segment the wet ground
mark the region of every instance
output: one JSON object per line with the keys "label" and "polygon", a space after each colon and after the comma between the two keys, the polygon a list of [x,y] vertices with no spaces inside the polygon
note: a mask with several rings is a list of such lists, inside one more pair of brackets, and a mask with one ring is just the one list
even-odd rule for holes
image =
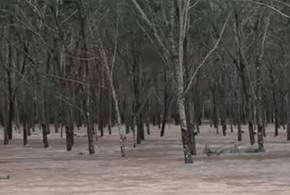
{"label": "wet ground", "polygon": [[[3,145],[3,129],[0,130],[0,136],[2,140],[0,144],[0,178],[0,194],[23,195],[48,195],[117,194],[201,194],[223,195],[238,194],[288,195],[290,191],[290,142],[286,142],[286,132],[281,129],[278,137],[274,137],[273,126],[267,127],[268,135],[265,139],[266,152],[257,154],[239,153],[224,153],[219,155],[205,156],[204,151],[205,143],[213,150],[232,145],[231,142],[235,141],[237,137],[236,130],[225,137],[217,133],[208,126],[202,126],[200,134],[196,137],[198,155],[194,157],[194,164],[184,164],[183,160],[179,127],[171,126],[166,129],[165,137],[159,138],[159,130],[155,127],[151,127],[151,136],[146,136],[146,140],[134,150],[131,135],[127,135],[127,158],[121,158],[118,146],[118,136],[116,132],[111,136],[106,135],[98,140],[95,145],[96,154],[88,155],[87,139],[84,128],[76,132],[74,150],[66,152],[65,139],[52,132],[48,137],[50,146],[47,150],[43,148],[41,132],[37,130],[28,139],[28,146],[22,146],[22,135],[14,131],[14,138],[7,147]],[[235,142],[241,151],[249,146],[248,134],[244,133],[242,143]],[[9,179],[4,178],[9,175]]]}

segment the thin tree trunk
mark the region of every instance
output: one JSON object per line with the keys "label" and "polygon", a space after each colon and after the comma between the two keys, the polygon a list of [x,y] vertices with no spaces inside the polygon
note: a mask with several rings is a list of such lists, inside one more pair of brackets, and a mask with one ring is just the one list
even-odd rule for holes
{"label": "thin tree trunk", "polygon": [[272,87],[273,100],[274,112],[274,118],[275,130],[275,134],[273,135],[278,136],[278,125],[279,127],[278,120],[278,110],[276,98],[276,88],[274,79],[273,74],[273,68],[271,68],[270,71],[270,75]]}
{"label": "thin tree trunk", "polygon": [[[108,83],[109,87],[111,91],[112,98],[115,111],[117,120],[117,129],[118,127],[120,145],[121,157],[126,157],[125,148],[125,143],[126,137],[123,135],[125,134],[122,129],[121,126],[121,117],[119,109],[119,104],[115,88],[114,86],[112,70],[110,70],[110,66],[108,60],[107,55],[104,49],[104,46],[102,42],[99,35],[99,41],[101,44],[101,54],[104,65],[105,73]],[[113,61],[112,65],[114,65],[114,59]],[[114,52],[114,58],[116,54]]]}
{"label": "thin tree trunk", "polygon": [[3,113],[4,129],[4,145],[8,145],[9,143],[8,129],[7,127],[8,121],[7,110],[6,101],[7,101],[5,97],[4,100],[5,103],[3,103]]}
{"label": "thin tree trunk", "polygon": [[288,83],[288,87],[287,102],[287,141],[290,141],[290,83]]}
{"label": "thin tree trunk", "polygon": [[237,118],[237,125],[238,127],[237,126],[238,132],[238,141],[242,141],[242,136],[241,121],[241,105],[238,105],[238,109],[237,114],[238,115]]}
{"label": "thin tree trunk", "polygon": [[[20,124],[19,109],[19,103],[17,98],[15,98],[14,101],[15,106],[14,111],[15,125],[15,130],[19,129],[18,130],[20,134],[21,132],[20,128]],[[26,103],[28,103],[27,101]]]}
{"label": "thin tree trunk", "polygon": [[112,102],[110,97],[108,97],[108,127],[109,135],[113,134],[112,133],[111,126],[112,128]]}
{"label": "thin tree trunk", "polygon": [[[99,107],[99,114],[98,129],[100,132],[100,136],[103,137],[104,135],[104,89],[100,88]],[[103,80],[102,77],[101,79]]]}
{"label": "thin tree trunk", "polygon": [[84,111],[85,115],[87,128],[88,144],[89,154],[93,154],[95,153],[94,142],[94,136],[92,120],[91,116],[92,110],[91,106],[92,108],[90,101],[91,103],[90,91],[89,86],[86,86],[85,88],[86,92],[85,103],[84,107]]}
{"label": "thin tree trunk", "polygon": [[130,128],[132,124],[132,118],[134,118],[130,116],[132,115],[131,105],[129,101],[129,98],[127,98],[124,103],[125,116],[126,134],[129,134],[130,132]]}
{"label": "thin tree trunk", "polygon": [[249,134],[251,146],[252,145],[256,144],[255,143],[255,136],[254,129],[252,121],[249,121],[248,126],[249,130]]}
{"label": "thin tree trunk", "polygon": [[261,92],[261,88],[260,84],[261,80],[261,70],[260,60],[258,60],[258,62],[256,64],[256,68],[257,86],[257,110],[256,110],[258,131],[257,135],[257,139],[258,145],[260,150],[264,150],[263,141],[263,131],[262,114],[262,105]]}
{"label": "thin tree trunk", "polygon": [[66,132],[66,141],[67,151],[71,151],[72,150],[73,140],[73,135],[74,137],[72,130],[71,132],[72,128],[68,125],[65,126]]}
{"label": "thin tree trunk", "polygon": [[160,135],[162,138],[164,135],[165,129],[167,116],[168,114],[168,91],[167,87],[168,89],[167,82],[167,72],[164,68],[163,83],[164,81],[164,101],[163,114],[162,125]]}
{"label": "thin tree trunk", "polygon": [[147,100],[146,105],[146,123],[147,135],[150,135],[150,105],[149,100]]}
{"label": "thin tree trunk", "polygon": [[212,90],[212,94],[213,108],[213,113],[212,117],[213,117],[212,121],[213,121],[214,128],[216,128],[216,133],[219,134],[218,125],[218,112],[216,99],[215,88],[216,87],[214,83],[214,86]]}
{"label": "thin tree trunk", "polygon": [[43,140],[44,148],[48,148],[49,146],[47,136],[47,132],[46,125],[44,124],[42,124],[42,126]]}
{"label": "thin tree trunk", "polygon": [[23,123],[23,144],[24,146],[27,145],[28,141],[27,136],[28,138],[28,131],[27,133],[28,128],[27,130],[28,126],[26,123],[26,120],[24,120]]}
{"label": "thin tree trunk", "polygon": [[10,70],[7,71],[8,87],[8,96],[9,94],[8,103],[9,107],[8,108],[8,118],[7,129],[8,133],[8,137],[11,141],[13,132],[12,130],[12,126],[14,111],[14,103],[13,99],[12,84],[12,80]]}
{"label": "thin tree trunk", "polygon": [[239,120],[238,125],[238,141],[242,141],[242,135],[241,124]]}
{"label": "thin tree trunk", "polygon": [[58,133],[59,124],[58,120],[59,122],[58,116],[59,118],[58,111],[55,111],[54,114],[54,123],[55,133]]}

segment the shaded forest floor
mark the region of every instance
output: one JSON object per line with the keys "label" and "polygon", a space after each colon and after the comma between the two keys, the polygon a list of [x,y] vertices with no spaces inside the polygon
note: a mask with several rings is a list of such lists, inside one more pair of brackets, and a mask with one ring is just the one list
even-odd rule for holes
{"label": "shaded forest floor", "polygon": [[[236,127],[233,134],[227,131],[227,137],[215,133],[215,130],[205,125],[201,127],[201,133],[196,137],[198,155],[194,157],[194,164],[187,165],[183,163],[180,132],[178,127],[171,125],[166,128],[165,137],[159,137],[159,130],[155,127],[151,127],[151,133],[142,144],[133,149],[132,134],[127,135],[127,158],[120,159],[118,136],[115,129],[112,136],[108,136],[106,131],[104,138],[99,138],[95,148],[96,154],[89,156],[85,127],[76,132],[75,143],[72,151],[66,152],[65,137],[60,139],[60,134],[51,133],[48,137],[50,147],[43,150],[42,133],[38,129],[28,138],[28,146],[22,146],[22,135],[14,131],[14,137],[7,146],[3,146],[3,129],[0,129],[0,177],[10,176],[10,179],[0,179],[0,194],[27,195],[45,195],[120,194],[204,194],[221,195],[239,194],[288,195],[290,191],[290,142],[286,142],[286,133],[283,129],[279,131],[279,136],[274,137],[273,125],[267,128],[267,136],[265,140],[266,153],[223,153],[219,155],[205,156],[204,151],[206,143],[212,150],[216,150],[233,146],[232,142],[237,140]],[[241,152],[249,146],[249,137],[245,126],[243,128],[245,132],[241,143],[235,142]]]}

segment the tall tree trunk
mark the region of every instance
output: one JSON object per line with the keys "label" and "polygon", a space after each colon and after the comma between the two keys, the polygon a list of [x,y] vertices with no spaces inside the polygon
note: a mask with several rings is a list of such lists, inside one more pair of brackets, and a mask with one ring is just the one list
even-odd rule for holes
{"label": "tall tree trunk", "polygon": [[256,89],[257,97],[257,107],[256,114],[258,130],[257,133],[257,139],[258,145],[260,150],[264,150],[263,139],[263,131],[262,114],[262,106],[261,89],[261,67],[260,60],[258,60],[256,64],[256,68],[257,86],[257,91]]}
{"label": "tall tree trunk", "polygon": [[109,135],[113,134],[112,133],[111,126],[112,128],[112,103],[111,98],[108,94],[108,127]]}
{"label": "tall tree trunk", "polygon": [[147,135],[150,135],[150,104],[149,100],[146,100],[146,120],[145,118],[146,125]]}
{"label": "tall tree trunk", "polygon": [[8,90],[8,106],[9,104],[8,111],[8,121],[7,126],[8,136],[11,141],[12,137],[12,133],[13,135],[12,126],[14,111],[14,107],[13,94],[12,77],[11,73],[12,67],[12,47],[10,43],[9,45],[8,53],[9,63],[8,61],[9,66],[9,70],[7,70],[7,74]]}
{"label": "tall tree trunk", "polygon": [[[266,24],[264,29],[262,42],[261,51],[258,57],[257,56],[256,67],[256,86],[257,86],[256,90],[257,106],[256,115],[258,130],[257,137],[258,135],[258,142],[259,150],[264,150],[263,132],[262,113],[263,106],[262,101],[261,87],[262,77],[261,73],[262,69],[261,67],[263,58],[264,56],[264,50],[267,33],[268,28],[270,23],[270,17],[269,13],[266,17]],[[278,118],[276,118],[275,122],[278,122]],[[277,130],[277,136],[278,134],[278,128]],[[276,110],[276,115],[278,114]]]}
{"label": "tall tree trunk", "polygon": [[73,142],[73,138],[74,134],[73,135],[72,128],[68,125],[65,126],[66,132],[66,141],[67,151],[71,151],[72,149]]}
{"label": "tall tree trunk", "polygon": [[274,116],[275,131],[274,135],[277,136],[278,136],[278,128],[279,124],[278,117],[278,109],[276,97],[276,89],[273,73],[273,66],[270,70],[270,75],[272,87],[273,102]]}
{"label": "tall tree trunk", "polygon": [[[100,132],[100,136],[103,137],[104,135],[104,116],[105,118],[104,111],[105,106],[104,103],[104,89],[102,88],[100,88],[99,101],[99,116],[98,125],[98,129]],[[102,82],[102,84],[104,83],[103,80],[103,78],[101,78]]]}
{"label": "tall tree trunk", "polygon": [[26,128],[29,128],[26,122],[26,120],[24,120],[23,123],[23,144],[24,146],[27,145],[28,141],[27,136],[28,138],[28,129]]}
{"label": "tall tree trunk", "polygon": [[[192,96],[191,91],[189,91],[185,96],[185,109],[186,121],[189,139],[189,145],[190,151],[192,155],[196,155],[196,144],[195,139],[194,126],[192,112],[192,105],[191,100],[193,99]],[[188,42],[186,37],[183,44],[184,54],[184,60],[185,74],[186,84],[189,84],[190,79],[189,74],[190,74],[188,61],[187,57],[188,47]],[[196,120],[196,124],[200,123],[198,122],[200,121]],[[195,113],[197,113],[196,111]],[[197,116],[196,118],[198,118]]]}
{"label": "tall tree trunk", "polygon": [[[82,46],[81,50],[83,53],[84,61],[84,71],[82,66],[80,66],[80,70],[81,78],[83,79],[85,83],[89,83],[89,69],[88,52],[86,30],[87,29],[86,22],[87,21],[86,14],[84,14],[84,6],[82,5],[82,1],[79,2],[77,2],[78,11],[81,30],[82,31],[80,31],[83,43]],[[89,154],[93,154],[95,153],[94,144],[94,139],[93,126],[91,123],[91,113],[92,115],[91,108],[91,107],[90,86],[86,86],[83,90],[85,95],[84,100],[84,110],[86,121],[87,128],[88,144]],[[85,74],[85,78],[82,78],[84,76]]]}
{"label": "tall tree trunk", "polygon": [[290,81],[288,84],[288,88],[287,101],[287,141],[290,141]]}
{"label": "tall tree trunk", "polygon": [[168,91],[167,87],[168,89],[167,80],[167,72],[165,68],[164,69],[163,79],[164,85],[164,98],[163,115],[161,130],[160,135],[162,138],[164,135],[166,123],[166,121],[168,113]]}
{"label": "tall tree trunk", "polygon": [[3,113],[4,129],[4,145],[8,145],[9,143],[8,126],[7,128],[8,120],[7,111],[8,107],[6,103],[7,99],[5,97],[4,100],[5,103],[3,103]]}
{"label": "tall tree trunk", "polygon": [[241,105],[238,105],[237,118],[237,124],[238,128],[237,126],[238,130],[238,141],[242,141],[242,136],[241,121]]}
{"label": "tall tree trunk", "polygon": [[[244,94],[246,102],[246,113],[248,121],[248,122],[249,135],[251,144],[252,146],[255,142],[252,112],[251,103],[251,99],[248,90],[247,82],[249,78],[247,78],[245,69],[246,69],[245,61],[243,57],[242,44],[241,37],[240,12],[238,7],[235,7],[235,26],[233,29],[235,33],[235,39],[236,53],[237,59],[234,59],[236,66],[239,71],[239,75],[242,83],[242,87]],[[243,119],[247,118],[246,117],[245,118],[243,114]]]}
{"label": "tall tree trunk", "polygon": [[134,113],[138,115],[136,116],[137,128],[137,144],[140,144],[142,139],[143,141],[144,139],[144,127],[143,116],[142,112],[138,112],[141,108],[141,86],[142,86],[141,81],[142,76],[141,71],[141,65],[138,58],[139,58],[138,54],[136,51],[136,49],[135,48],[132,52],[134,60],[133,65],[133,70],[134,78],[133,76],[134,88],[135,107]]}
{"label": "tall tree trunk", "polygon": [[219,134],[218,125],[218,113],[216,97],[215,89],[216,87],[214,83],[214,86],[212,90],[212,94],[213,108],[212,107],[213,111],[212,116],[213,118],[212,119],[214,127],[215,129],[216,127],[216,133]]}
{"label": "tall tree trunk", "polygon": [[[171,14],[171,20],[172,28],[169,39],[170,39],[171,44],[172,62],[175,67],[176,83],[176,87],[177,91],[176,96],[176,100],[179,117],[179,120],[181,131],[182,140],[184,156],[185,163],[193,163],[191,152],[189,146],[189,135],[187,127],[186,120],[184,101],[185,100],[183,94],[184,89],[183,74],[183,50],[184,38],[185,32],[180,32],[179,38],[178,51],[176,47],[173,34],[174,32],[174,22],[175,12],[174,3],[172,3]],[[180,18],[180,31],[182,28],[184,20]],[[179,6],[181,6],[181,2],[179,2]],[[179,10],[181,10],[181,7],[179,7]]]}
{"label": "tall tree trunk", "polygon": [[253,124],[253,122],[251,121],[248,122],[249,134],[250,140],[250,144],[253,145],[255,144],[255,134]]}
{"label": "tall tree trunk", "polygon": [[[119,108],[119,104],[115,88],[113,80],[113,70],[112,70],[108,60],[108,57],[105,51],[104,46],[100,37],[100,34],[99,36],[99,40],[101,47],[101,55],[105,73],[106,77],[109,87],[112,97],[114,107],[116,115],[117,121],[117,129],[118,127],[120,145],[121,157],[126,157],[125,148],[125,142],[126,138],[125,133],[121,127],[121,116]],[[112,66],[114,66],[114,60],[116,53],[114,53]],[[117,47],[117,45],[114,46]]]}
{"label": "tall tree trunk", "polygon": [[192,155],[196,155],[196,147],[195,134],[194,130],[193,117],[191,113],[191,108],[192,106],[190,102],[190,97],[188,93],[185,98],[185,108],[186,122],[188,131],[189,139],[189,147]]}

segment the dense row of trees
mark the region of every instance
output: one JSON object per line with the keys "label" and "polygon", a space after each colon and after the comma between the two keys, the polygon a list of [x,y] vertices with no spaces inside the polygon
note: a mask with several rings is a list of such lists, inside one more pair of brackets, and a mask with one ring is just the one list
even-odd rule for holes
{"label": "dense row of trees", "polygon": [[[121,154],[125,157],[125,134],[132,131],[138,145],[145,139],[145,132],[150,133],[150,124],[159,125],[162,137],[165,133],[165,124],[172,121],[180,125],[183,145],[185,162],[192,163],[192,155],[196,154],[195,137],[199,132],[199,127],[203,119],[209,119],[219,134],[218,125],[222,125],[222,133],[226,136],[228,123],[231,131],[236,124],[238,131],[238,141],[242,140],[241,124],[248,124],[249,128],[251,144],[255,143],[255,129],[257,129],[257,141],[259,149],[263,149],[263,136],[267,136],[265,128],[268,123],[275,122],[275,136],[280,126],[287,129],[287,140],[290,140],[290,67],[289,63],[290,19],[290,3],[282,0],[267,0],[263,1],[247,0],[216,1],[212,0],[158,0],[154,1],[128,0],[109,0],[105,1],[83,0],[40,0],[8,1],[2,0],[0,6],[1,37],[0,42],[0,121],[5,130],[4,135],[4,144],[8,144],[13,135],[12,123],[18,130],[22,126],[25,145],[30,134],[38,124],[43,133],[44,146],[48,147],[47,135],[50,131],[49,124],[54,123],[54,131],[62,134],[65,127],[68,150],[72,150],[74,129],[83,125],[87,127],[89,150],[90,154],[94,153],[94,134],[97,129],[102,137],[106,128],[110,135],[112,126],[117,126],[119,131]],[[125,129],[120,127],[125,124]]]}

